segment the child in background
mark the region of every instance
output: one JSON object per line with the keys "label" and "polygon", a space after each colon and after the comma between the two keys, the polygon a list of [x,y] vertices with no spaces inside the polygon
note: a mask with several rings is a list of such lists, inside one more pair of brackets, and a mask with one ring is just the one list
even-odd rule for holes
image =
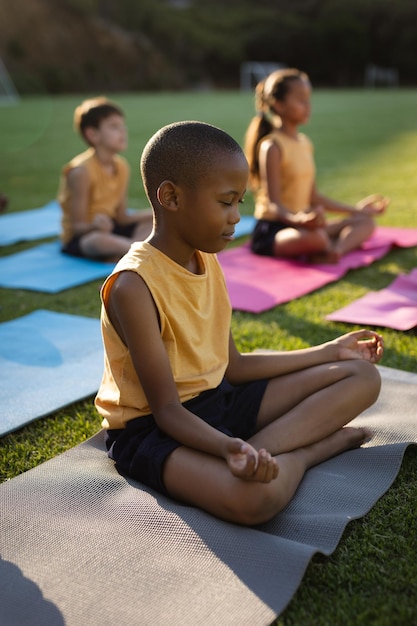
{"label": "child in background", "polygon": [[290,501],[307,468],[345,450],[361,445],[370,433],[362,428],[343,427],[377,399],[381,380],[374,364],[383,356],[383,340],[377,333],[361,329],[319,346],[288,352],[239,354],[231,335],[231,308],[222,271],[216,256],[232,240],[248,178],[248,165],[240,146],[228,134],[213,126],[199,122],[178,122],[162,128],[148,142],[140,159],[144,187],[154,211],[154,229],[147,240],[133,245],[102,286],[102,328],[105,351],[105,372],[95,401],[107,434],[107,449],[120,471],[175,499],[201,508],[222,519],[246,525],[258,524],[271,518]]}
{"label": "child in background", "polygon": [[[374,231],[374,217],[383,213],[388,204],[388,200],[376,194],[363,199],[353,206],[333,200],[318,192],[315,182],[315,168],[312,145],[307,136],[299,132],[299,126],[307,122],[310,115],[311,86],[307,74],[295,69],[282,69],[274,72],[257,85],[255,95],[257,115],[253,118],[246,133],[245,150],[250,169],[250,185],[255,195],[255,216],[257,220],[251,243],[252,251],[257,254],[270,256],[293,257],[305,256],[313,262],[336,263],[345,253],[358,248]],[[327,220],[326,211],[346,214],[338,219]]]}
{"label": "child in background", "polygon": [[89,146],[87,150],[74,158],[63,168],[58,196],[63,211],[62,226],[62,251],[68,254],[84,257],[118,259],[126,253],[133,241],[145,239],[152,230],[152,211],[148,209],[129,214],[127,210],[127,195],[130,171],[127,161],[117,153],[127,148],[127,134],[123,112],[117,105],[103,97],[83,101],[74,111],[74,127]]}

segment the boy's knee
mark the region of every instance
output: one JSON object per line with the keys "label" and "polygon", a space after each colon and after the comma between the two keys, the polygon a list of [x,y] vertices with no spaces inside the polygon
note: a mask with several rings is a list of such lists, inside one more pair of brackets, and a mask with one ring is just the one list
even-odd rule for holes
{"label": "boy's knee", "polygon": [[379,395],[381,387],[381,376],[376,366],[371,363],[367,361],[361,360],[356,361],[357,375],[358,379],[363,386],[368,392],[371,398],[371,402],[375,402]]}
{"label": "boy's knee", "polygon": [[285,503],[280,504],[280,499],[275,490],[271,489],[270,483],[251,483],[251,488],[246,496],[243,494],[230,503],[232,516],[236,523],[247,526],[254,526],[268,521],[283,507]]}

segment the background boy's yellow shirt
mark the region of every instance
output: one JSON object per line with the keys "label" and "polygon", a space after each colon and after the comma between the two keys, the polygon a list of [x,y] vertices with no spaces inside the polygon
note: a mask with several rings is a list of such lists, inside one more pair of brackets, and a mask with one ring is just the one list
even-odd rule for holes
{"label": "background boy's yellow shirt", "polygon": [[62,234],[61,239],[64,244],[70,241],[73,236],[70,217],[71,203],[71,192],[67,183],[67,175],[73,168],[81,166],[87,168],[90,184],[88,207],[88,222],[91,223],[96,215],[100,213],[115,219],[117,208],[124,199],[127,190],[130,173],[130,167],[125,158],[119,155],[114,155],[115,172],[112,176],[104,170],[96,156],[93,147],[73,158],[62,170],[58,199],[63,211],[62,224]]}
{"label": "background boy's yellow shirt", "polygon": [[105,306],[111,285],[118,273],[125,270],[137,272],[147,284],[156,305],[160,321],[161,336],[166,348],[181,403],[186,401],[209,389],[217,387],[223,379],[229,356],[229,333],[231,318],[231,308],[222,270],[215,255],[197,251],[203,273],[198,275],[191,273],[147,242],[139,242],[133,245],[128,253],[123,257],[102,287],[102,331],[105,350],[105,363],[103,379],[96,398],[96,406],[103,419],[102,424],[103,428],[123,428],[128,420],[152,413],[139,381],[128,350],[109,321]]}

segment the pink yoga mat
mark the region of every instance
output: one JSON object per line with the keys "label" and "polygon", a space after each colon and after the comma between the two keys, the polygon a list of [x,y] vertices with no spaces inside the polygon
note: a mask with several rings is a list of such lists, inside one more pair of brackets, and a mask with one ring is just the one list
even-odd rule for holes
{"label": "pink yoga mat", "polygon": [[233,309],[258,313],[311,292],[341,278],[347,271],[368,265],[386,255],[393,246],[409,247],[417,245],[417,229],[378,227],[371,238],[360,249],[346,254],[337,265],[313,265],[299,261],[258,256],[251,253],[248,244],[222,252],[218,256],[224,272]]}
{"label": "pink yoga mat", "polygon": [[327,320],[344,322],[357,324],[381,326],[405,331],[417,326],[417,268],[408,275],[400,275],[388,287],[377,292],[370,292],[347,306],[326,316]]}

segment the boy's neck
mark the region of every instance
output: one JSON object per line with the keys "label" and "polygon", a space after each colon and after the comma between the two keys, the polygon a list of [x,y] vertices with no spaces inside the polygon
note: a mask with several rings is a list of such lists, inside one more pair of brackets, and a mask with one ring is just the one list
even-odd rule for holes
{"label": "boy's neck", "polygon": [[176,263],[192,273],[197,275],[203,273],[204,270],[201,266],[200,255],[198,254],[198,250],[186,249],[179,250],[172,242],[166,242],[163,237],[159,236],[155,232],[147,242],[167,256]]}
{"label": "boy's neck", "polygon": [[110,152],[106,150],[100,150],[94,147],[93,148],[95,156],[103,170],[112,175],[114,174],[116,170],[115,161],[115,157],[117,153]]}
{"label": "boy's neck", "polygon": [[113,166],[115,158],[117,153],[106,150],[96,146],[92,146],[95,155],[99,162],[104,166]]}

